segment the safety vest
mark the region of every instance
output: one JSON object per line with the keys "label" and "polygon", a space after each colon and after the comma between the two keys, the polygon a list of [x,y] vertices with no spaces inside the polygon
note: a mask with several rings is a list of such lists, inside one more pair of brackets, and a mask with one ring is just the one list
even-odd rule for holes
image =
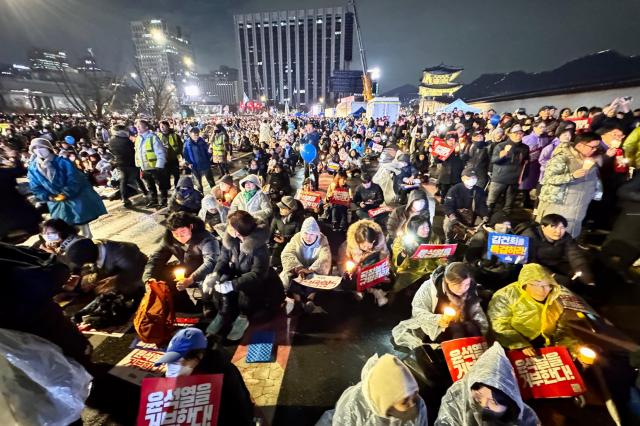
{"label": "safety vest", "polygon": [[211,142],[212,154],[215,155],[223,156],[225,153],[225,134],[221,132],[222,133],[214,134],[214,135]]}
{"label": "safety vest", "polygon": [[160,140],[164,143],[165,139],[164,140],[164,136],[166,136],[168,141],[168,146],[165,147],[170,148],[171,148],[175,154],[180,154],[179,149],[178,143],[177,136],[174,132],[171,132],[166,135],[161,132],[158,132],[157,135]]}
{"label": "safety vest", "polygon": [[[149,134],[145,136],[143,141],[142,136],[138,135],[135,141],[135,162],[136,166],[144,170],[156,168],[157,158],[156,154],[153,147],[153,133],[149,133]],[[143,144],[144,152],[144,158],[141,157],[140,152],[140,145]]]}

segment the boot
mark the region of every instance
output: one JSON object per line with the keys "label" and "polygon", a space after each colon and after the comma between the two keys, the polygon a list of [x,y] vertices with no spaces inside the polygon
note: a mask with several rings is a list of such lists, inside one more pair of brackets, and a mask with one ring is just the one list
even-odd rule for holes
{"label": "boot", "polygon": [[157,200],[149,197],[148,199],[147,197],[147,203],[146,201],[145,207],[152,208],[156,206],[157,206]]}

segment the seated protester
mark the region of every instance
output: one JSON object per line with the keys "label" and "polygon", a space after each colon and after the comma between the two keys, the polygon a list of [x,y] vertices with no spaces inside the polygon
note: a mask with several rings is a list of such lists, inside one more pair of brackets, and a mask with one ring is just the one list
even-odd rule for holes
{"label": "seated protester", "polygon": [[181,176],[177,184],[177,187],[174,193],[169,200],[169,212],[176,212],[181,211],[189,213],[196,214],[200,211],[202,199],[203,197],[201,193],[194,188],[194,183],[191,177],[184,175],[186,176]]}
{"label": "seated protester", "polygon": [[589,265],[589,261],[584,252],[578,245],[571,235],[566,232],[567,220],[558,214],[549,214],[543,217],[540,224],[536,224],[526,229],[521,235],[529,237],[528,262],[540,264],[551,271],[557,281],[565,285],[569,285],[574,275],[583,283],[589,285],[595,285],[595,279]]}
{"label": "seated protester", "polygon": [[[486,335],[489,329],[488,321],[482,308],[480,298],[477,292],[477,285],[472,276],[472,271],[468,264],[460,262],[453,262],[445,266],[440,266],[432,273],[430,278],[422,284],[416,293],[412,301],[412,317],[399,323],[392,331],[393,338],[396,344],[414,349],[426,343],[437,348],[441,342],[459,338]],[[455,309],[456,314],[452,316],[445,315],[444,311],[447,306]]]}
{"label": "seated protester", "polygon": [[[251,175],[251,174],[259,176],[263,176],[262,175],[263,170],[260,167],[258,161],[254,159],[252,159],[246,167],[247,173]],[[266,168],[265,170],[265,176],[266,174]]]}
{"label": "seated protester", "polygon": [[464,261],[474,268],[474,275],[478,281],[492,290],[496,290],[503,287],[517,279],[520,268],[520,264],[509,264],[500,262],[497,257],[492,256],[488,259],[488,239],[489,233],[493,232],[505,234],[513,234],[512,230],[511,221],[508,215],[500,210],[494,213],[488,223],[482,226],[471,238],[468,242],[466,250],[464,254]]}
{"label": "seated protester", "polygon": [[443,226],[447,242],[453,243],[466,241],[468,233],[468,228],[472,228],[479,224],[480,220],[486,223],[489,219],[489,211],[486,201],[486,194],[483,188],[476,185],[478,180],[475,171],[471,169],[465,169],[462,174],[462,182],[455,185],[448,191],[444,201],[444,212],[445,216]]}
{"label": "seated protester", "polygon": [[[185,289],[195,284],[201,287],[205,278],[209,273],[213,272],[220,250],[217,240],[206,230],[201,219],[194,215],[184,212],[176,212],[167,217],[165,234],[159,246],[150,256],[145,268],[143,279],[145,283],[152,279],[166,282],[171,289],[174,301],[175,310],[179,312],[191,312],[194,307]],[[167,264],[174,255],[181,267],[186,268],[185,277],[181,282],[176,282],[173,274],[175,267]]]}
{"label": "seated protester", "polygon": [[523,266],[517,281],[495,292],[489,304],[487,313],[496,339],[505,349],[522,349],[526,356],[533,356],[537,353],[534,349],[549,346],[565,346],[573,355],[578,348],[577,341],[570,331],[565,317],[562,316],[564,309],[558,299],[563,290],[547,269],[538,264],[531,263]]}
{"label": "seated protester", "polygon": [[246,211],[259,220],[269,223],[273,212],[270,197],[262,191],[258,176],[251,174],[240,180],[239,184],[241,191],[234,199],[231,204],[229,210],[229,215],[234,212],[240,210]]}
{"label": "seated protester", "polygon": [[[298,190],[295,197],[298,201],[300,198],[302,191],[312,192],[316,191],[313,186],[313,181],[309,178],[303,179],[302,186]],[[324,201],[321,197],[319,204],[317,208],[308,207],[304,207],[305,216],[313,216],[317,218],[317,214],[324,210]]]}
{"label": "seated protester", "polygon": [[248,212],[240,210],[229,214],[226,232],[222,239],[222,248],[217,260],[213,273],[208,276],[205,283],[207,293],[212,293],[212,297],[218,313],[207,329],[207,334],[212,335],[219,340],[226,338],[231,341],[237,341],[241,339],[249,325],[249,318],[258,314],[272,315],[280,308],[284,298],[283,284],[274,269],[270,267],[267,243],[269,239],[269,228],[267,224],[258,221]]}
{"label": "seated protester", "polygon": [[348,199],[353,200],[351,190],[346,183],[347,177],[345,171],[339,171],[335,176],[332,182],[328,187],[325,199],[329,206],[331,222],[334,231],[344,231],[347,227],[347,215],[349,207],[348,203],[344,201],[340,203],[333,198],[335,193],[340,192],[348,194]]}
{"label": "seated protester", "polygon": [[227,215],[232,202],[238,194],[240,192],[238,188],[234,183],[232,175],[224,175],[219,181],[217,185],[210,191],[217,201],[218,203],[218,210],[220,217],[222,223],[226,222]]}
{"label": "seated protester", "polygon": [[368,211],[377,208],[384,202],[384,196],[381,188],[378,184],[371,182],[371,176],[365,173],[361,175],[361,185],[357,187],[354,195],[353,202],[357,207],[356,214],[359,219],[369,219]]}
{"label": "seated protester", "polygon": [[70,267],[70,263],[67,258],[66,251],[70,244],[85,237],[79,236],[76,228],[63,220],[56,218],[52,218],[43,222],[41,226],[41,233],[39,237],[38,242],[34,244],[33,248],[38,248],[48,253],[55,254],[57,261],[65,264]]}
{"label": "seated protester", "polygon": [[388,219],[386,228],[389,244],[392,244],[396,236],[403,232],[404,226],[411,217],[418,214],[428,214],[431,218],[429,207],[427,194],[424,190],[420,189],[411,192],[408,197],[407,204],[396,207],[394,211],[391,212]]}
{"label": "seated protester", "polygon": [[412,167],[410,163],[410,158],[408,154],[402,154],[397,157],[397,164],[399,167],[399,171],[393,178],[393,189],[399,202],[402,203],[407,199],[407,195],[414,190],[419,188],[419,184],[414,183],[414,181],[418,180],[418,171]]}
{"label": "seated protester", "polygon": [[398,292],[418,281],[422,280],[438,267],[439,263],[438,259],[412,259],[413,254],[421,244],[438,244],[437,238],[432,234],[429,216],[426,214],[419,214],[410,218],[403,227],[401,235],[396,236],[392,245],[392,256],[391,266],[395,276],[393,288],[393,291]]}
{"label": "seated protester", "polygon": [[272,248],[273,249],[271,254],[272,258],[271,265],[273,267],[280,266],[280,255],[284,247],[293,236],[300,231],[304,218],[303,209],[299,201],[290,196],[284,196],[279,203],[277,203],[278,210],[275,214],[271,222],[271,227],[270,237],[274,244]]}
{"label": "seated protester", "polygon": [[322,234],[315,218],[310,217],[305,219],[299,232],[289,239],[281,254],[282,270],[280,277],[287,291],[287,313],[290,314],[303,307],[305,312],[312,313],[315,307],[313,301],[315,297],[316,290],[299,284],[297,280],[304,279],[311,274],[327,275],[331,274],[331,250],[327,238]]}
{"label": "seated protester", "polygon": [[134,297],[141,296],[144,291],[144,286],[142,278],[147,260],[147,256],[141,252],[135,243],[104,240],[79,239],[68,246],[66,255],[71,264],[78,268],[88,264],[93,264],[93,272],[97,274],[94,290],[98,295],[114,291],[128,297]]}
{"label": "seated protester", "polygon": [[[389,257],[389,252],[386,243],[384,234],[380,226],[372,220],[366,219],[361,219],[349,226],[346,240],[339,249],[339,258],[338,268],[341,274],[348,273],[351,279],[347,281],[347,286],[354,285],[356,278],[354,274],[365,260],[369,265]],[[374,295],[378,306],[385,306],[388,302],[386,295],[390,287],[390,283],[382,283],[366,290]],[[364,295],[360,292],[356,291],[354,294],[358,300],[362,300]],[[347,270],[347,264],[353,261],[354,267],[352,271]],[[355,290],[355,287],[348,290]]]}
{"label": "seated protester", "polygon": [[345,169],[347,174],[350,178],[356,175],[361,173],[362,168],[362,164],[361,155],[355,149],[351,149],[348,154],[348,157],[345,163]]}
{"label": "seated protester", "polygon": [[325,412],[318,422],[317,426],[374,426],[396,425],[401,426],[427,426],[427,406],[418,393],[418,384],[410,371],[400,359],[390,354],[384,354],[381,358],[376,354],[369,359],[363,368],[361,374],[361,382],[345,390],[336,404],[335,409]]}
{"label": "seated protester", "polygon": [[220,402],[220,409],[217,424],[221,426],[253,425],[253,405],[250,394],[238,369],[220,349],[209,348],[206,336],[200,329],[190,327],[178,331],[171,340],[166,351],[156,362],[156,367],[166,363],[166,377],[174,377],[194,375],[220,374],[224,376]]}
{"label": "seated protester", "polygon": [[417,171],[419,177],[422,181],[426,181],[428,177],[430,164],[428,154],[423,150],[419,150],[414,156],[411,162],[412,167]]}
{"label": "seated protester", "polygon": [[204,222],[205,228],[207,231],[215,235],[216,227],[223,223],[221,220],[220,211],[220,206],[216,198],[212,195],[206,195],[202,200],[200,211],[198,213],[198,217]]}
{"label": "seated protester", "polygon": [[535,412],[523,402],[515,374],[503,348],[495,342],[489,349],[480,356],[464,377],[453,384],[442,399],[435,426],[509,425],[530,426],[536,426],[541,424]]}
{"label": "seated protester", "polygon": [[284,169],[281,163],[276,163],[273,169],[273,172],[268,174],[267,181],[270,190],[277,194],[282,195],[289,195],[292,191],[290,181],[290,177]]}

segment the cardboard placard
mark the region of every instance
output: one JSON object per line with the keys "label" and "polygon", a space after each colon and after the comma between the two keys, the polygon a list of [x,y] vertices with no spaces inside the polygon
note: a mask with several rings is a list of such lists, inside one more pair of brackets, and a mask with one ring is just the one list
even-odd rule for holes
{"label": "cardboard placard", "polygon": [[303,285],[307,287],[325,290],[330,290],[335,288],[339,285],[343,277],[322,275],[313,274],[311,277],[303,280],[296,280],[297,284]]}
{"label": "cardboard placard", "polygon": [[300,201],[305,209],[313,210],[319,208],[323,193],[316,191],[309,191],[299,190],[295,198]]}
{"label": "cardboard placard", "polygon": [[384,148],[383,145],[379,144],[374,142],[373,144],[372,142],[371,149],[374,153],[375,152],[381,153],[382,152]]}
{"label": "cardboard placard", "polygon": [[438,258],[442,258],[451,256],[455,253],[457,248],[457,244],[420,244],[417,248],[411,257],[412,260],[421,259]]}
{"label": "cardboard placard", "polygon": [[390,267],[388,258],[385,258],[371,265],[362,267],[359,270],[357,274],[357,291],[361,292],[386,280],[389,275],[389,271]]}
{"label": "cardboard placard", "polygon": [[564,309],[571,310],[593,315],[595,316],[599,316],[595,310],[588,305],[582,298],[572,293],[568,290],[565,290],[559,295],[557,299]]}
{"label": "cardboard placard", "polygon": [[523,264],[527,262],[529,243],[529,237],[524,236],[491,232],[488,236],[487,249],[487,258],[491,259],[493,256],[497,257],[500,262],[511,264]]}
{"label": "cardboard placard", "polygon": [[331,204],[341,205],[344,206],[349,207],[351,203],[351,199],[350,197],[349,190],[345,188],[336,188],[334,191],[330,201]]}
{"label": "cardboard placard", "polygon": [[377,216],[381,214],[393,211],[393,208],[392,208],[388,206],[381,206],[374,209],[369,210],[368,213],[369,217],[372,218]]}
{"label": "cardboard placard", "polygon": [[548,347],[537,350],[540,355],[533,357],[528,357],[519,350],[508,351],[507,355],[511,362],[517,377],[521,393],[523,399],[558,398],[572,397],[579,396],[587,391],[583,381],[574,364],[569,353],[565,347]]}
{"label": "cardboard placard", "polygon": [[462,338],[442,342],[441,346],[451,377],[454,382],[460,380],[469,370],[473,366],[477,360],[488,348],[488,346],[485,338],[481,336]]}
{"label": "cardboard placard", "polygon": [[434,138],[431,151],[433,156],[437,157],[441,161],[445,161],[454,151],[454,147],[449,146],[445,141],[439,138]]}
{"label": "cardboard placard", "polygon": [[124,380],[139,386],[145,378],[152,377],[159,377],[165,374],[165,365],[155,366],[154,363],[158,361],[164,352],[157,349],[153,350],[137,348],[129,353],[112,368],[109,373]]}
{"label": "cardboard placard", "polygon": [[329,162],[327,165],[327,169],[331,171],[336,172],[340,170],[340,165],[337,163],[333,162]]}
{"label": "cardboard placard", "polygon": [[576,132],[585,131],[589,129],[591,123],[589,118],[581,118],[573,117],[566,120],[571,121],[575,124],[576,128]]}
{"label": "cardboard placard", "polygon": [[155,378],[145,379],[142,384],[140,404],[137,421],[137,426],[174,425],[216,425],[219,413],[223,377],[222,373],[213,375],[194,375],[169,378]]}

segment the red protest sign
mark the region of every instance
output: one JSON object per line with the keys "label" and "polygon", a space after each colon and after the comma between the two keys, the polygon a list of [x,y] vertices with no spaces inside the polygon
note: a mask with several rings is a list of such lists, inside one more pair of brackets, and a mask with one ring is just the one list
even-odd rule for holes
{"label": "red protest sign", "polygon": [[586,393],[586,387],[573,362],[570,355],[565,347],[550,347],[537,350],[540,356],[528,357],[519,350],[509,351],[507,355],[510,360],[518,378],[518,382],[523,399],[556,398],[573,397]]}
{"label": "red protest sign", "polygon": [[341,205],[344,206],[349,207],[351,203],[351,199],[349,194],[349,190],[346,188],[336,188],[334,191],[330,201],[331,204]]}
{"label": "red protest sign", "polygon": [[357,291],[361,292],[368,288],[372,287],[386,280],[389,275],[389,262],[387,257],[373,264],[363,267],[359,270],[357,277]]}
{"label": "red protest sign", "polygon": [[380,207],[373,209],[372,209],[368,211],[368,215],[372,218],[384,213],[389,212],[393,210],[393,208],[386,206],[380,206]]}
{"label": "red protest sign", "polygon": [[313,210],[318,208],[321,202],[322,196],[322,192],[312,191],[306,191],[302,190],[297,193],[296,199],[300,201],[305,209]]}
{"label": "red protest sign", "polygon": [[413,260],[420,259],[439,258],[448,257],[454,254],[457,248],[457,244],[420,244],[417,248],[411,257]]}
{"label": "red protest sign", "polygon": [[449,146],[445,141],[439,138],[434,138],[431,151],[432,155],[438,158],[439,160],[444,161],[453,153],[454,147]]}
{"label": "red protest sign", "polygon": [[574,122],[576,127],[576,132],[578,132],[585,131],[589,129],[591,123],[589,118],[582,118],[572,117],[574,118],[569,118],[566,120]]}
{"label": "red protest sign", "polygon": [[182,425],[216,425],[219,413],[221,393],[223,378],[222,374],[202,375],[182,376],[171,378],[147,378],[142,383],[140,404],[137,422],[137,426]]}
{"label": "red protest sign", "polygon": [[489,348],[484,337],[479,336],[477,337],[472,337],[456,339],[441,343],[441,347],[451,376],[454,382],[461,379],[475,363],[480,356]]}

